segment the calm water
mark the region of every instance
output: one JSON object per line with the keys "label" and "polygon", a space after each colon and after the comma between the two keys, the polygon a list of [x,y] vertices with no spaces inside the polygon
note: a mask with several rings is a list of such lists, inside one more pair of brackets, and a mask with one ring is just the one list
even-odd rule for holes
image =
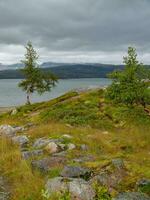
{"label": "calm water", "polygon": [[[37,102],[51,99],[59,96],[70,90],[78,88],[92,87],[99,86],[106,86],[110,84],[111,82],[110,80],[103,78],[90,78],[88,79],[75,79],[59,80],[59,82],[55,88],[49,93],[46,93],[41,96],[34,94],[31,98],[32,102]],[[0,80],[0,107],[10,106],[14,106],[24,104],[26,100],[26,96],[24,92],[23,93],[19,87],[18,89],[18,82],[21,80],[11,79],[3,79],[5,80]]]}

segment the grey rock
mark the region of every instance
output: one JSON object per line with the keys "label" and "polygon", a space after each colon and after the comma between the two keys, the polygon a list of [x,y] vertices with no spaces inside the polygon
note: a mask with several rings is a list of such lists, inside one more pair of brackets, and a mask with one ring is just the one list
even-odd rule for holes
{"label": "grey rock", "polygon": [[45,146],[49,144],[49,143],[53,142],[57,144],[58,143],[63,142],[63,138],[57,139],[43,138],[40,138],[36,139],[33,145],[34,148],[42,148],[47,147]]}
{"label": "grey rock", "polygon": [[81,163],[93,161],[95,160],[93,156],[91,155],[85,155],[87,156],[83,156],[73,159],[73,162]]}
{"label": "grey rock", "polygon": [[46,138],[38,138],[40,139],[36,139],[33,145],[34,148],[41,148],[46,146],[50,141],[50,139]]}
{"label": "grey rock", "polygon": [[94,177],[90,180],[91,184],[96,182],[97,183],[100,185],[107,186],[108,186],[108,185],[110,181],[109,180],[110,178],[108,173],[106,172],[101,172],[100,174]]}
{"label": "grey rock", "polygon": [[66,134],[65,134],[61,136],[63,137],[61,138],[72,139],[73,137],[73,136]]}
{"label": "grey rock", "polygon": [[17,113],[17,109],[13,109],[11,112],[11,115],[16,115]]}
{"label": "grey rock", "polygon": [[88,146],[86,144],[82,144],[80,148],[82,149],[80,150],[87,151],[88,150]]}
{"label": "grey rock", "polygon": [[15,133],[15,128],[11,127],[13,126],[7,125],[1,125],[0,128],[0,135],[6,136],[9,137],[13,137],[14,136],[16,132]]}
{"label": "grey rock", "polygon": [[76,178],[80,178],[78,177],[82,178],[87,179],[91,176],[91,171],[88,169],[76,166],[65,166],[63,170],[60,175],[63,177]]}
{"label": "grey rock", "polygon": [[48,157],[44,158],[40,160],[36,160],[32,161],[32,163],[31,164],[33,169],[37,169],[44,173],[46,173],[52,169],[54,167],[58,167],[65,164],[66,160],[66,158],[64,157]]}
{"label": "grey rock", "polygon": [[58,147],[59,147],[60,151],[65,150],[66,150],[67,146],[66,148],[66,144],[61,143],[57,143]]}
{"label": "grey rock", "polygon": [[117,169],[124,169],[125,166],[123,160],[120,158],[115,158],[117,159],[113,159],[112,162],[113,166]]}
{"label": "grey rock", "polygon": [[118,171],[120,170],[111,172],[105,171],[99,173],[99,174],[93,177],[90,181],[91,184],[96,182],[100,185],[105,186],[110,190],[113,188],[115,189],[118,185],[123,179],[125,175],[124,172],[125,171]]}
{"label": "grey rock", "polygon": [[66,157],[67,156],[67,152],[65,151],[60,151],[62,152],[55,153],[54,152],[53,157]]}
{"label": "grey rock", "polygon": [[47,153],[51,154],[59,152],[59,147],[55,142],[51,142],[47,144],[45,148],[44,148]]}
{"label": "grey rock", "polygon": [[95,193],[93,189],[89,184],[89,183],[82,179],[71,179],[73,180],[69,182],[69,191],[73,199],[89,200],[93,200],[95,196]]}
{"label": "grey rock", "polygon": [[49,195],[50,195],[57,192],[63,192],[68,191],[67,183],[64,181],[62,177],[54,177],[56,178],[49,179],[46,184],[45,186],[46,190],[47,192],[48,190]]}
{"label": "grey rock", "polygon": [[20,136],[16,136],[12,137],[12,141],[17,144],[21,147],[26,147],[29,142],[29,138],[28,140],[27,136],[21,135]]}
{"label": "grey rock", "polygon": [[21,132],[25,130],[25,128],[24,127],[16,126],[18,127],[14,127],[14,130],[17,134],[17,132]]}
{"label": "grey rock", "polygon": [[55,177],[57,178],[49,179],[45,186],[46,192],[47,190],[50,196],[53,193],[59,192],[61,193],[67,191],[71,194],[71,199],[74,200],[78,199],[81,200],[93,200],[95,196],[95,193],[91,186],[90,187],[89,183],[82,179],[72,179],[64,180],[64,179],[60,177]]}
{"label": "grey rock", "polygon": [[34,150],[32,151],[23,151],[22,154],[22,158],[26,160],[34,157],[39,156],[43,154],[43,150]]}
{"label": "grey rock", "polygon": [[147,196],[141,193],[137,192],[124,192],[126,193],[122,193],[118,195],[115,199],[116,200],[150,200],[150,197]]}
{"label": "grey rock", "polygon": [[72,143],[69,143],[67,146],[68,150],[72,150],[76,148],[76,145]]}

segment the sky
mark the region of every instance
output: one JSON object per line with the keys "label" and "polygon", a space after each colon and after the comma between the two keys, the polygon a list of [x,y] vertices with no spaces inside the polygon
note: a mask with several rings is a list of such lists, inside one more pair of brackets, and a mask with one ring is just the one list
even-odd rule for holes
{"label": "sky", "polygon": [[140,61],[146,64],[150,64],[150,0],[0,0],[0,63],[8,64],[20,62],[25,52],[25,46],[28,41],[32,41],[33,45],[40,56],[39,58],[39,62],[45,62],[49,61],[54,62],[69,62],[71,63],[86,62],[120,64],[122,63],[122,57],[126,54],[128,46],[132,46],[136,48]]}

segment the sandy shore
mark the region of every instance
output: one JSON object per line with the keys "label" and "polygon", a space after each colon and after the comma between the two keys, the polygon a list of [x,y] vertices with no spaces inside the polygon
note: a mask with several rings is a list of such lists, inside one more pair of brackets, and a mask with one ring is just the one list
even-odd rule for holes
{"label": "sandy shore", "polygon": [[0,114],[11,111],[12,110],[16,108],[14,107],[0,107]]}

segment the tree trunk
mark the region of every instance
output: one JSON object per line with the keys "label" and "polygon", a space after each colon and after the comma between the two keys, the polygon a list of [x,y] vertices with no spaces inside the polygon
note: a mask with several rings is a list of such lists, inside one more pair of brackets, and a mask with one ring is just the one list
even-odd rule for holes
{"label": "tree trunk", "polygon": [[31,104],[30,99],[30,95],[31,94],[27,93],[27,105],[30,105]]}

